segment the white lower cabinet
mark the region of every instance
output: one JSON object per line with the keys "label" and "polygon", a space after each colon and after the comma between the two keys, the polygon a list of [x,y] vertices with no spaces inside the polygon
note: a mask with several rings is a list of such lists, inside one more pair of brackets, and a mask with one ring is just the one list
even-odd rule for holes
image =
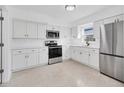
{"label": "white lower cabinet", "polygon": [[24,54],[16,54],[11,57],[13,57],[12,60],[13,58],[12,63],[12,70],[20,70],[25,68],[27,64],[25,57],[26,59],[26,55]]}
{"label": "white lower cabinet", "polygon": [[87,65],[91,67],[99,70],[99,50],[97,49],[93,49],[89,48],[91,49],[87,48],[80,47],[76,46],[78,47],[71,47],[71,57],[72,59],[81,63]]}
{"label": "white lower cabinet", "polygon": [[30,53],[32,54],[28,54],[27,59],[27,66],[33,66],[38,65],[38,53]]}
{"label": "white lower cabinet", "polygon": [[48,48],[43,48],[39,50],[39,61],[38,61],[40,65],[47,65],[48,63]]}
{"label": "white lower cabinet", "polygon": [[48,49],[47,51],[48,48],[44,50],[45,49],[40,48],[42,49],[25,49],[13,50],[12,53],[12,71],[17,71],[22,70],[28,68],[34,67],[40,65],[48,64],[48,51],[47,53]]}
{"label": "white lower cabinet", "polygon": [[87,52],[83,51],[81,52],[80,52],[79,56],[80,54],[79,58],[80,56],[79,60],[80,59],[79,61],[82,63],[87,65],[89,60],[88,56],[89,58],[89,54]]}
{"label": "white lower cabinet", "polygon": [[62,48],[62,54],[63,60],[71,59],[70,58],[70,47],[66,45],[63,45]]}
{"label": "white lower cabinet", "polygon": [[89,65],[94,68],[97,69],[99,69],[99,52],[96,50],[91,51],[93,50],[90,51],[89,60]]}

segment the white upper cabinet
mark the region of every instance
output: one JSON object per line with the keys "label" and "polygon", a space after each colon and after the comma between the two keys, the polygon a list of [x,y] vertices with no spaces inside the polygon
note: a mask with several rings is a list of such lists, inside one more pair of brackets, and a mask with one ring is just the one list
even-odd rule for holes
{"label": "white upper cabinet", "polygon": [[46,25],[44,24],[38,24],[38,39],[45,39],[46,37]]}
{"label": "white upper cabinet", "polygon": [[74,40],[74,38],[78,38],[78,27],[76,26],[74,27],[72,27],[71,30],[71,36]]}
{"label": "white upper cabinet", "polygon": [[104,19],[104,24],[107,24],[116,22],[116,16],[113,17]]}
{"label": "white upper cabinet", "polygon": [[94,34],[95,38],[100,38],[100,30],[101,30],[100,26],[102,25],[103,21],[98,21],[93,23],[95,24],[93,25],[94,29]]}
{"label": "white upper cabinet", "polygon": [[71,37],[71,29],[67,27],[60,27],[60,31],[59,29],[60,33],[60,38],[66,39]]}
{"label": "white upper cabinet", "polygon": [[41,24],[36,22],[24,21],[25,20],[14,19],[13,22],[13,38],[18,38],[22,39],[20,38],[24,39],[22,38],[27,39],[40,39],[45,38],[46,29],[46,25]]}
{"label": "white upper cabinet", "polygon": [[122,14],[120,15],[115,16],[108,18],[104,19],[104,24],[106,24],[118,22],[124,20],[124,17],[123,19],[124,15]]}
{"label": "white upper cabinet", "polygon": [[117,18],[117,22],[120,21],[124,21],[124,14],[120,14],[122,15],[119,15],[115,18]]}
{"label": "white upper cabinet", "polygon": [[59,31],[59,26],[51,25],[47,25],[47,30]]}
{"label": "white upper cabinet", "polygon": [[13,38],[26,38],[27,36],[27,22],[26,21],[18,20],[13,20]]}
{"label": "white upper cabinet", "polygon": [[29,22],[28,21],[27,30],[27,38],[37,38],[37,23]]}

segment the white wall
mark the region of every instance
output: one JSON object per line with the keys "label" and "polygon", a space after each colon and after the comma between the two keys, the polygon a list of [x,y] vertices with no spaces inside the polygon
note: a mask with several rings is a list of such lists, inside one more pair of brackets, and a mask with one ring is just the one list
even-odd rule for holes
{"label": "white wall", "polygon": [[[76,26],[81,25],[93,22],[100,21],[102,19],[113,16],[124,13],[124,6],[110,6],[108,7],[107,7],[104,9],[95,13],[84,18],[82,18],[71,23],[72,28],[74,26]],[[72,41],[72,45],[84,45],[81,41],[81,39],[76,39]],[[94,43],[92,42],[91,41],[91,46],[98,48],[99,48],[99,44],[96,43],[99,43],[99,39],[100,40],[98,37],[97,39]]]}

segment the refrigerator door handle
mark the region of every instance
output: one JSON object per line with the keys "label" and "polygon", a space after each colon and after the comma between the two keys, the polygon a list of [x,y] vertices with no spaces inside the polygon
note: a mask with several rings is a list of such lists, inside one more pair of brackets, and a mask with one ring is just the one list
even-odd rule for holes
{"label": "refrigerator door handle", "polygon": [[117,33],[118,35],[117,30],[117,23],[116,21],[113,25],[113,48],[112,46],[113,50],[112,48],[113,55],[116,50],[117,48],[117,35],[118,37]]}

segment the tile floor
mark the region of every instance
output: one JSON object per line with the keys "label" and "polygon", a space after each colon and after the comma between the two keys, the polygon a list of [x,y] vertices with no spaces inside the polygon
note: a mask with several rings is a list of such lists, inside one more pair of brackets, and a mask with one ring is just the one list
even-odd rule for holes
{"label": "tile floor", "polygon": [[9,83],[1,85],[4,87],[123,87],[124,85],[124,83],[122,83],[106,76],[102,74],[101,74],[96,70],[84,65],[79,63],[71,60],[67,60],[69,61],[64,61],[64,62],[52,65],[44,66],[35,68],[22,71],[14,73],[13,72],[12,78]]}

